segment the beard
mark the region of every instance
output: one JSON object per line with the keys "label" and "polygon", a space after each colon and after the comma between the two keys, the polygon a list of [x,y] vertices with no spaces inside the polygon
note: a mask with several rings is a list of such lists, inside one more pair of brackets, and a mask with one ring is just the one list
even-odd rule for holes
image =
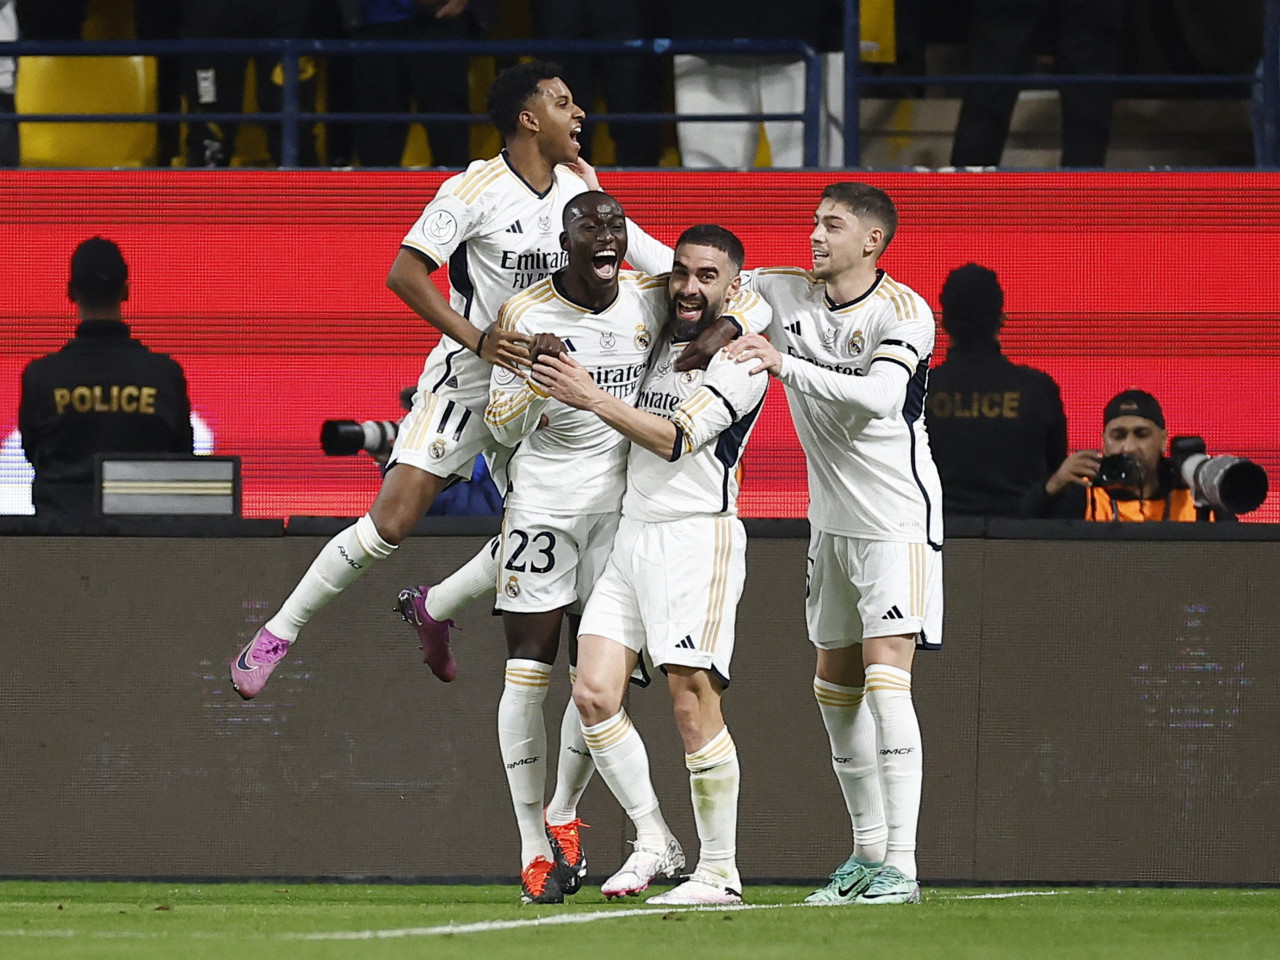
{"label": "beard", "polygon": [[676,305],[674,301],[670,301],[668,305],[668,326],[675,341],[693,340],[703,331],[715,323],[720,318],[723,308],[719,305],[712,305],[706,299],[702,297],[702,308],[698,320],[686,320],[679,317],[676,312]]}

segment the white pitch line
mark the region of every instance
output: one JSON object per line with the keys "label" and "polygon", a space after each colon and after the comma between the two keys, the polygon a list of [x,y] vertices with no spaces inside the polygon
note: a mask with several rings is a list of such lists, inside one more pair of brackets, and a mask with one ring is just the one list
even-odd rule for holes
{"label": "white pitch line", "polygon": [[962,900],[1003,899],[1020,897],[1043,896],[1052,896],[1059,895],[1059,891],[1014,891],[1016,892],[990,893],[967,895],[958,895],[947,899]]}
{"label": "white pitch line", "polygon": [[806,906],[802,904],[745,904],[726,906],[694,906],[663,909],[659,907],[641,908],[614,911],[604,910],[531,919],[504,921],[489,921],[466,924],[453,924],[430,927],[353,931],[339,931],[303,934],[289,934],[284,938],[293,940],[367,940],[433,936],[501,931],[543,926],[590,923],[596,921],[641,916],[661,916],[673,913],[744,911]]}

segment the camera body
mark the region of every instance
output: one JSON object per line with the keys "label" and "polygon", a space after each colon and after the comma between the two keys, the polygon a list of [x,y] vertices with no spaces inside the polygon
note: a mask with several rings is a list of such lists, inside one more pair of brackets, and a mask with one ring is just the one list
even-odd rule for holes
{"label": "camera body", "polygon": [[1177,436],[1170,440],[1170,459],[1183,486],[1191,491],[1196,505],[1239,515],[1256,509],[1263,503],[1268,492],[1268,476],[1261,466],[1244,458],[1232,456],[1208,456],[1204,439],[1197,436]]}
{"label": "camera body", "polygon": [[[320,442],[325,454],[331,456],[352,456],[364,451],[376,458],[384,459],[389,456],[398,435],[400,421],[380,420],[357,421],[351,420],[327,420],[322,423]],[[408,386],[400,391],[399,401],[402,408],[407,411],[411,409],[417,386]]]}
{"label": "camera body", "polygon": [[1100,459],[1097,473],[1092,482],[1096,486],[1109,490],[1120,489],[1138,489],[1142,487],[1141,469],[1136,459],[1130,454],[1110,454]]}

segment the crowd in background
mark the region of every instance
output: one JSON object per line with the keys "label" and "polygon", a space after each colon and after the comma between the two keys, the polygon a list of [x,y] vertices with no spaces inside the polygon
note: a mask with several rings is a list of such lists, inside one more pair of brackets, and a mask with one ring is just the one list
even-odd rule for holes
{"label": "crowd in background", "polygon": [[[843,165],[843,0],[819,0],[788,6],[765,0],[712,0],[682,5],[669,0],[621,0],[605,5],[576,0],[235,0],[0,0],[0,40],[310,38],[338,40],[604,40],[668,37],[675,40],[798,39],[823,54],[824,70],[820,165]],[[862,0],[862,71],[882,75],[1055,72],[1073,75],[1187,73],[1250,74],[1262,55],[1262,0],[1245,0],[1210,12],[1191,0],[893,0]],[[577,100],[589,113],[796,114],[804,107],[804,61],[790,56],[677,55],[673,56],[557,56]],[[190,124],[161,123],[154,163],[164,166],[270,165],[282,157],[278,124],[237,138],[237,123],[199,120],[200,113],[236,114],[246,105],[267,112],[280,110],[283,73],[277,57],[195,52],[185,57],[159,57],[155,86],[159,111],[192,114]],[[383,54],[300,59],[300,106],[304,111],[472,114],[480,112],[487,84],[508,58]],[[584,157],[599,164],[626,166],[746,167],[803,165],[801,122],[754,123],[666,123],[640,120],[584,130]],[[410,124],[371,117],[359,123],[323,123],[299,138],[299,165],[390,167],[406,164],[460,167],[497,149],[483,139],[483,125],[450,120],[428,120],[425,139],[410,137]],[[999,166],[1018,93],[1014,85],[965,89],[949,163],[956,166]],[[1062,87],[1062,166],[1105,166],[1117,88],[1102,83]],[[14,109],[13,61],[0,57],[0,116]],[[0,122],[0,166],[18,164],[15,124]],[[1193,93],[1240,101],[1250,96],[1247,84]],[[922,87],[878,88],[881,96],[923,96]],[[1122,95],[1185,96],[1187,88],[1127,91]]]}

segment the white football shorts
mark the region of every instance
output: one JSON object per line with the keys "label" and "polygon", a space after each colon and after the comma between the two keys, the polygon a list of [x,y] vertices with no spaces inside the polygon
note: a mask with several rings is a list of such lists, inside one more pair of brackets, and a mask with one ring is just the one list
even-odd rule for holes
{"label": "white football shorts", "polygon": [[745,580],[746,532],[738,517],[703,517],[653,523],[622,518],[605,573],[596,585],[582,619],[579,635],[596,635],[611,639],[638,653],[647,651],[654,666],[677,665],[714,671],[727,687],[735,637],[736,611]]}
{"label": "white football shorts", "polygon": [[811,643],[822,649],[840,649],[873,637],[915,635],[920,648],[935,648],[941,646],[943,605],[941,552],[926,544],[859,539],[812,531],[809,545],[806,598],[806,620]]}
{"label": "white football shorts", "polygon": [[503,519],[499,563],[496,607],[504,612],[539,613],[567,607],[571,613],[580,613],[607,563],[619,520],[618,513],[558,516],[508,507]]}

